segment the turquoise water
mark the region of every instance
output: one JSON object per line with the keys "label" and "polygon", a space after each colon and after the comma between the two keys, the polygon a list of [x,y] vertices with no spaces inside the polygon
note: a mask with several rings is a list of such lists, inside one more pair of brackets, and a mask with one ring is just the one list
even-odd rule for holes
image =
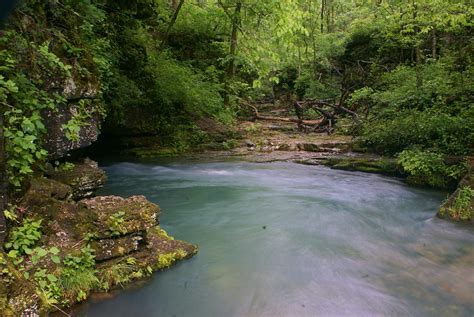
{"label": "turquoise water", "polygon": [[197,256],[153,277],[141,286],[123,290],[109,300],[91,300],[78,308],[74,316],[207,316],[474,316],[474,230],[433,218],[446,193],[409,187],[398,180],[372,174],[338,171],[325,168],[287,163],[192,163],[156,164],[118,163],[104,167],[110,180],[101,193],[126,196],[141,194],[162,207],[161,224],[172,235],[199,245],[200,251]]}

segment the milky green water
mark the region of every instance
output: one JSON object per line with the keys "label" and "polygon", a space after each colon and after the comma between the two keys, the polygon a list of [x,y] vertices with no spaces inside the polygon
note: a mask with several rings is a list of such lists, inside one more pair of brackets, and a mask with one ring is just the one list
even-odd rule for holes
{"label": "milky green water", "polygon": [[170,234],[199,245],[200,251],[197,256],[153,277],[140,288],[126,289],[111,299],[102,301],[89,301],[75,312],[76,316],[118,317],[123,316],[343,316],[474,316],[474,229],[452,224],[432,217],[446,193],[409,187],[398,180],[372,174],[338,171],[325,168],[287,163],[271,163],[261,164],[232,162],[228,163],[199,163],[151,164],[119,163],[105,167],[109,178],[107,186],[101,193],[126,196],[141,194],[162,207],[161,224]]}

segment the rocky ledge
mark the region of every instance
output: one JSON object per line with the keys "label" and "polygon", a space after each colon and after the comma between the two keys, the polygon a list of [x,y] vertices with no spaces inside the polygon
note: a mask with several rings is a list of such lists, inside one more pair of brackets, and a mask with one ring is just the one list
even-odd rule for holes
{"label": "rocky ledge", "polygon": [[443,203],[438,212],[438,217],[455,221],[474,221],[474,159],[471,158],[468,172],[460,182],[455,192]]}
{"label": "rocky ledge", "polygon": [[159,225],[160,207],[146,200],[145,196],[134,196],[127,198],[108,196],[90,197],[95,189],[103,185],[106,176],[90,160],[84,163],[77,164],[69,171],[56,171],[48,173],[49,178],[39,177],[31,180],[30,185],[17,208],[18,226],[10,231],[7,254],[0,254],[0,310],[3,316],[35,316],[53,310],[65,309],[78,302],[83,300],[92,292],[106,292],[117,286],[121,286],[134,280],[148,276],[154,271],[165,269],[177,261],[191,257],[197,253],[197,246],[170,237]]}

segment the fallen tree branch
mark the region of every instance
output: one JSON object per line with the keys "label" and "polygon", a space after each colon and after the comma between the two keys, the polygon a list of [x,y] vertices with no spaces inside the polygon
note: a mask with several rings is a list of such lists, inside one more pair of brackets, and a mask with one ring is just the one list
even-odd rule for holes
{"label": "fallen tree branch", "polygon": [[320,124],[324,119],[324,118],[319,119],[315,120],[301,120],[297,118],[276,117],[270,116],[264,116],[259,114],[258,109],[254,106],[248,103],[241,103],[244,105],[252,109],[254,113],[254,119],[257,120],[269,121],[286,122],[291,122],[299,124],[303,124],[309,126],[316,126]]}

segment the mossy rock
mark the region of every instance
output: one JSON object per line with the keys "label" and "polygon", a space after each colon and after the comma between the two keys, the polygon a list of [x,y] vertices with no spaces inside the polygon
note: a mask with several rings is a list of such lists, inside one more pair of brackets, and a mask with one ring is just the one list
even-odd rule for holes
{"label": "mossy rock", "polygon": [[75,164],[74,165],[71,170],[53,169],[49,169],[47,172],[48,176],[52,179],[72,187],[72,195],[73,199],[78,200],[84,198],[91,197],[97,189],[102,188],[107,179],[105,172],[97,167],[97,163],[89,159],[85,159],[84,162]]}
{"label": "mossy rock", "polygon": [[143,147],[139,148],[134,148],[123,151],[123,155],[127,156],[131,156],[141,158],[156,158],[169,157],[173,157],[177,156],[180,152],[176,149],[172,148],[154,148]]}
{"label": "mossy rock", "polygon": [[460,182],[456,190],[441,206],[437,214],[438,217],[449,220],[459,222],[459,221],[468,222],[474,222],[474,182],[473,167],[471,164],[469,171],[466,175]]}
{"label": "mossy rock", "polygon": [[100,262],[124,256],[130,254],[139,250],[141,246],[145,244],[145,239],[141,234],[137,234],[116,238],[104,239],[93,241],[90,246],[95,250],[95,254],[96,260]]}
{"label": "mossy rock", "polygon": [[94,221],[83,225],[88,229],[84,233],[89,232],[93,232],[97,234],[97,238],[104,239],[127,235],[130,234],[144,232],[157,225],[160,212],[160,208],[156,205],[150,202],[143,196],[133,196],[126,199],[116,196],[100,196],[80,201],[79,205],[81,215],[88,215]]}
{"label": "mossy rock", "polygon": [[194,256],[198,251],[198,247],[183,241],[177,240],[170,236],[162,229],[157,225],[146,232],[146,243],[138,251],[130,253],[125,257],[121,257],[98,263],[97,267],[99,279],[104,283],[106,289],[110,289],[116,286],[125,284],[149,275],[154,271],[163,270],[180,261]]}
{"label": "mossy rock", "polygon": [[30,180],[28,189],[24,196],[24,200],[25,199],[33,200],[31,202],[33,205],[35,200],[41,200],[47,198],[52,198],[60,200],[65,200],[72,196],[72,188],[66,184],[53,180],[42,177],[38,177]]}
{"label": "mossy rock", "polygon": [[385,158],[375,158],[371,157],[367,158],[361,157],[354,158],[350,157],[334,157],[330,158],[320,159],[321,164],[337,169],[353,171],[358,171],[370,173],[377,173],[385,175],[393,176],[397,176],[401,175],[399,167],[395,159]]}

